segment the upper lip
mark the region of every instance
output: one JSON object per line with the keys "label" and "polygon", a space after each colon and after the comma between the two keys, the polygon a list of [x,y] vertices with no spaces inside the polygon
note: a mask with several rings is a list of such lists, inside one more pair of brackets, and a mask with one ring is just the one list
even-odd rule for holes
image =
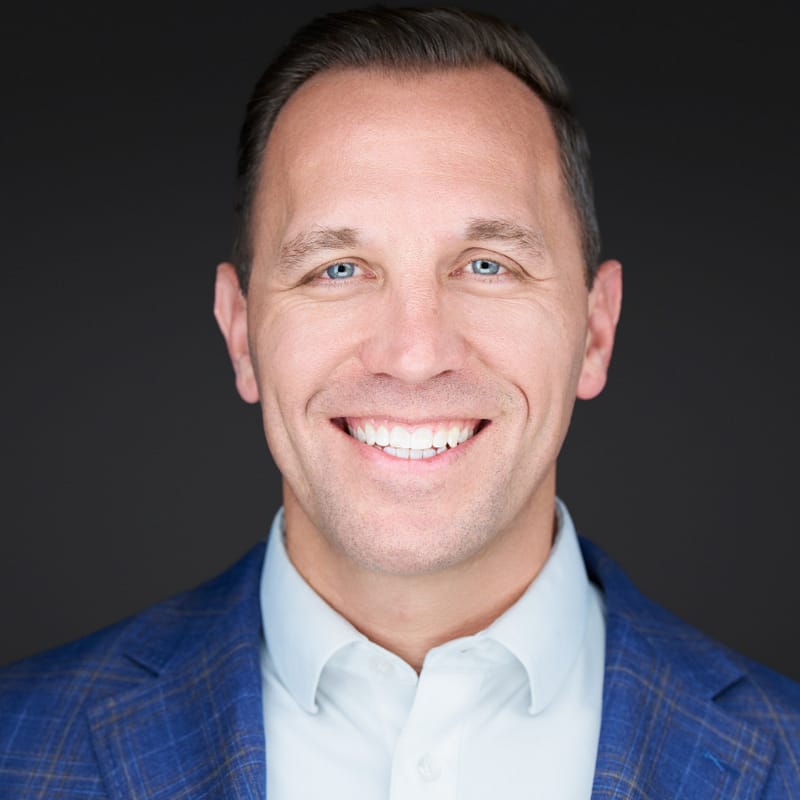
{"label": "upper lip", "polygon": [[473,416],[460,416],[427,418],[416,420],[400,419],[388,416],[365,414],[358,414],[332,418],[331,422],[345,432],[350,428],[370,422],[374,425],[398,426],[411,430],[422,428],[433,428],[456,426],[471,428],[475,434],[491,423],[491,419]]}

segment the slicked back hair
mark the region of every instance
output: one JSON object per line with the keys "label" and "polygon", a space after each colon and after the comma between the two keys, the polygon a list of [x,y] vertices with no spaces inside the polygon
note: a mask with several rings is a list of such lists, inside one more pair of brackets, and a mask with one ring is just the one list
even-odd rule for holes
{"label": "slicked back hair", "polygon": [[233,258],[243,293],[247,291],[252,260],[251,215],[266,143],[277,116],[289,97],[306,81],[322,71],[337,68],[380,69],[412,74],[459,68],[471,68],[496,63],[522,80],[546,105],[559,147],[562,177],[570,195],[580,233],[587,283],[590,287],[599,261],[600,241],[594,206],[586,137],[569,106],[568,88],[562,76],[527,32],[491,16],[454,8],[412,8],[394,9],[377,7],[326,14],[301,27],[257,82],[247,106],[239,144],[237,213]]}

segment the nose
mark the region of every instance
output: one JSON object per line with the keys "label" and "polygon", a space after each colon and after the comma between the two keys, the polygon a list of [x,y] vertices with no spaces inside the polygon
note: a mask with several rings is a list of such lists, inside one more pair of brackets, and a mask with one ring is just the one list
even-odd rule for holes
{"label": "nose", "polygon": [[365,367],[371,374],[389,376],[409,384],[420,384],[439,375],[462,368],[467,355],[467,347],[456,312],[443,302],[441,286],[396,287],[387,291],[385,296],[374,310],[375,315],[368,327],[369,333],[362,344],[360,356]]}

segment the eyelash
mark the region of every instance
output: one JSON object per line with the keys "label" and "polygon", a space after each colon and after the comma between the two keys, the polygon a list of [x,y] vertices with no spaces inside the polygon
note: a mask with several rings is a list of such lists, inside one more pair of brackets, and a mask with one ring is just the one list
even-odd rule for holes
{"label": "eyelash", "polygon": [[[350,261],[339,261],[330,265],[323,270],[319,277],[321,278],[329,280],[333,282],[337,282],[337,279],[332,276],[327,274],[329,270],[332,270],[339,267],[352,267],[354,272],[359,269],[358,265]],[[348,280],[354,276],[349,275],[343,277],[342,280]]]}
{"label": "eyelash", "polygon": [[[471,272],[471,274],[477,275],[489,278],[497,278],[509,272],[508,268],[498,261],[487,258],[477,258],[469,261],[466,267],[465,271]],[[480,273],[469,269],[469,267],[480,262],[487,264],[491,264],[497,267],[499,270],[495,273]]]}
{"label": "eyelash", "polygon": [[339,278],[330,277],[326,272],[340,266],[350,266],[354,268],[354,274],[358,271],[365,272],[364,268],[352,260],[348,260],[344,259],[330,264],[323,268],[318,272],[307,278],[305,282],[324,286],[326,288],[335,288],[349,284],[353,280],[360,276],[356,274],[351,276]]}

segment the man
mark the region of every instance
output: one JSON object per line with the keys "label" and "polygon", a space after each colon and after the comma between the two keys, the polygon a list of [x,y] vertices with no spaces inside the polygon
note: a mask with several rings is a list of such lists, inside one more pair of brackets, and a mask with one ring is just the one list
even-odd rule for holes
{"label": "man", "polygon": [[84,640],[7,668],[0,679],[0,797],[27,797],[459,797],[781,797],[800,793],[800,687],[710,641],[642,598],[598,549],[578,541],[568,511],[555,497],[556,460],[576,397],[592,398],[604,388],[622,296],[619,263],[600,263],[585,144],[557,73],[527,36],[490,18],[459,12],[374,10],[331,15],[302,29],[257,85],[242,133],[240,226],[234,262],[218,269],[215,309],[244,401],[260,402],[268,444],[282,475],[284,503],[267,541],[221,578]]}

